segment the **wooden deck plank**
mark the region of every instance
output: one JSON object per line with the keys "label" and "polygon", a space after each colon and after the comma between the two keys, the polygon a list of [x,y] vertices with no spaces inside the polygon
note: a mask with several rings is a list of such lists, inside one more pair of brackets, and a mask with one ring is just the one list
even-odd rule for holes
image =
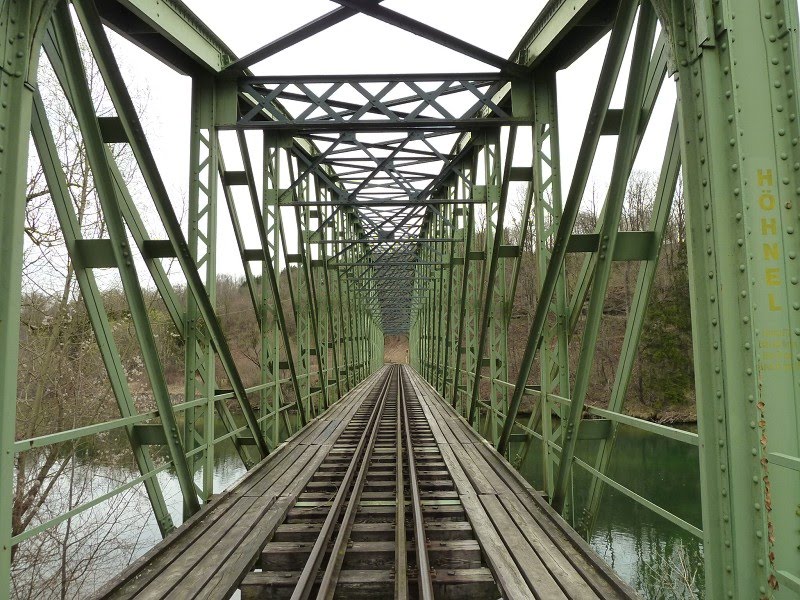
{"label": "wooden deck plank", "polygon": [[[207,547],[193,546],[180,560],[191,566],[175,584],[161,596],[165,598],[180,594],[188,595],[209,586],[210,581],[219,573],[227,579],[241,580],[250,569],[247,560],[237,561],[229,560],[230,556],[241,546],[252,532],[256,531],[256,541],[266,533],[258,527],[262,519],[275,502],[275,497],[263,497],[254,501],[243,515],[236,520],[223,536],[219,538],[213,546]],[[147,590],[147,598],[157,598],[157,589],[150,585]],[[225,596],[215,596],[221,598]]]}
{"label": "wooden deck plank", "polygon": [[532,519],[551,540],[560,553],[567,559],[574,570],[581,574],[583,578],[600,598],[637,598],[636,593],[626,584],[619,577],[594,551],[549,505],[536,494],[514,494],[526,511],[522,517],[530,523]]}
{"label": "wooden deck plank", "polygon": [[508,463],[492,446],[487,443],[476,443],[474,446],[477,451],[481,453],[486,460],[492,467],[496,473],[514,493],[535,493],[533,486],[523,478],[521,474],[516,469],[508,468]]}
{"label": "wooden deck plank", "polygon": [[469,521],[472,526],[483,552],[485,560],[490,567],[503,593],[503,597],[507,600],[533,599],[535,597],[501,538],[492,524],[477,496],[464,495],[461,499]]}
{"label": "wooden deck plank", "polygon": [[[181,581],[197,560],[208,552],[210,544],[206,541],[205,543],[191,543],[175,555],[170,556],[169,562],[162,559],[153,564],[154,576],[148,577],[145,585],[136,585],[135,591],[123,590],[122,598],[145,598],[153,600],[166,597],[173,588]],[[218,540],[225,536],[230,528],[237,522],[258,499],[254,498],[239,498],[235,505],[214,521],[211,525],[195,542],[201,539],[208,540]]]}
{"label": "wooden deck plank", "polygon": [[314,471],[308,468],[308,464],[320,451],[320,446],[314,445],[309,446],[300,446],[301,451],[297,458],[287,465],[287,468],[280,473],[276,470],[271,473],[269,478],[265,478],[258,486],[254,486],[247,494],[249,496],[268,496],[272,495],[279,496],[284,495],[285,490],[294,481],[301,476],[304,470],[309,469],[308,477],[310,478]]}
{"label": "wooden deck plank", "polygon": [[284,482],[279,482],[283,487],[281,495],[291,498],[295,501],[297,497],[303,490],[314,475],[320,464],[324,461],[327,456],[327,451],[324,446],[312,446],[311,448],[315,448],[316,452],[304,465],[299,475],[292,476],[288,470],[284,475],[287,479],[284,486]]}
{"label": "wooden deck plank", "polygon": [[486,478],[478,465],[474,463],[466,451],[464,445],[457,443],[450,445],[452,451],[475,490],[479,494],[484,494],[495,493],[496,491],[490,480]]}
{"label": "wooden deck plank", "polygon": [[289,446],[284,449],[279,458],[269,469],[265,468],[258,478],[254,477],[244,485],[238,486],[235,493],[242,496],[259,496],[287,469],[297,462],[300,456],[304,453],[307,446],[299,444]]}
{"label": "wooden deck plank", "polygon": [[496,493],[502,493],[506,491],[511,491],[505,481],[499,477],[494,469],[480,452],[476,449],[475,444],[463,444],[464,456],[464,461],[469,460],[488,482]]}
{"label": "wooden deck plank", "polygon": [[472,494],[473,496],[476,492],[472,483],[458,461],[450,445],[442,443],[438,447],[453,480],[459,495]]}
{"label": "wooden deck plank", "polygon": [[584,578],[582,573],[577,571],[565,556],[563,550],[555,546],[552,540],[542,529],[539,524],[528,516],[524,507],[516,496],[511,495],[498,497],[504,507],[541,560],[569,595],[574,598],[584,598],[589,599],[598,597],[594,590],[589,585]]}
{"label": "wooden deck plank", "polygon": [[[537,597],[549,600],[568,599],[554,576],[543,563],[507,512],[496,495],[483,495],[479,498],[496,529],[501,533],[501,537],[529,585],[534,591]],[[592,596],[576,596],[579,598],[588,600]]]}
{"label": "wooden deck plank", "polygon": [[[539,598],[567,599],[630,598],[636,597],[512,467],[417,373],[406,367],[413,394],[418,400],[444,464],[438,463],[433,470],[447,470],[455,486],[461,506],[436,508],[457,508],[462,520],[465,516],[506,599]],[[207,599],[229,597],[254,565],[261,551],[285,518],[352,419],[386,373],[383,368],[349,392],[240,479],[234,486],[222,493],[161,544],[149,552],[104,590],[106,597],[139,598],[191,597]],[[427,515],[433,508],[425,505]]]}
{"label": "wooden deck plank", "polygon": [[[238,587],[242,580],[253,567],[266,543],[273,535],[278,526],[285,516],[293,500],[289,498],[278,498],[270,508],[249,532],[239,545],[235,547],[223,564],[226,568],[221,568],[213,579],[201,587],[194,599],[198,600],[206,600],[222,598],[228,598]],[[233,565],[234,569],[227,566]]]}

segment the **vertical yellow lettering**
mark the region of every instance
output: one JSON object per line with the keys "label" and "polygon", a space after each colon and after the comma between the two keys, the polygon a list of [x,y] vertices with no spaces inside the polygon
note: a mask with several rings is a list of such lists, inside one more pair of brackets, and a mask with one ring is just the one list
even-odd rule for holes
{"label": "vertical yellow lettering", "polygon": [[772,169],[767,169],[765,170],[759,169],[757,173],[758,185],[761,186],[773,186],[773,174]]}
{"label": "vertical yellow lettering", "polygon": [[776,303],[775,297],[774,293],[769,293],[768,296],[769,306],[769,310],[772,311],[778,311],[782,310],[782,307]]}
{"label": "vertical yellow lettering", "polygon": [[764,258],[766,260],[779,260],[779,256],[780,257],[777,242],[772,244],[763,244]]}
{"label": "vertical yellow lettering", "polygon": [[774,195],[768,192],[763,192],[759,197],[758,201],[761,208],[766,211],[774,209],[776,201]]}
{"label": "vertical yellow lettering", "polygon": [[765,277],[767,285],[771,286],[775,286],[780,285],[780,273],[778,268],[765,268]]}
{"label": "vertical yellow lettering", "polygon": [[762,217],[761,222],[762,235],[767,235],[771,234],[773,235],[777,235],[777,222],[775,218],[767,219]]}

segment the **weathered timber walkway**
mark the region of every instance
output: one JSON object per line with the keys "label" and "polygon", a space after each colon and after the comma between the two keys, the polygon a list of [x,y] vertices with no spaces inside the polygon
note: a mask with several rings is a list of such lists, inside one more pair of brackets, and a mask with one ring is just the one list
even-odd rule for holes
{"label": "weathered timber walkway", "polygon": [[412,368],[387,366],[375,373],[283,445],[103,589],[99,598],[228,598],[239,588],[243,599],[270,598],[527,598],[553,599],[631,598],[636,596],[501,456],[494,451]]}

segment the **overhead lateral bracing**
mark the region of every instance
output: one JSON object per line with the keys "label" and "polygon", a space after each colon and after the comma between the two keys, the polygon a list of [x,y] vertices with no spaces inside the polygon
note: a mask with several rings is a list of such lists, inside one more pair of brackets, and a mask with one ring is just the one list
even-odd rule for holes
{"label": "overhead lateral bracing", "polygon": [[[214,497],[215,446],[230,439],[244,466],[260,472],[288,437],[298,440],[348,403],[339,401],[382,366],[385,334],[409,335],[410,379],[419,396],[445,399],[421,403],[438,446],[460,444],[459,453],[486,452],[478,433],[517,466],[534,464],[543,509],[584,515],[573,526],[590,531],[607,498],[606,487],[702,542],[707,598],[788,598],[800,597],[797,492],[800,487],[800,330],[796,222],[800,179],[797,4],[788,0],[550,0],[507,58],[374,1],[336,0],[329,12],[273,40],[254,40],[252,53],[239,58],[181,0],[0,0],[3,39],[0,102],[0,426],[0,595],[8,588],[12,548],[141,483],[164,536],[175,528],[157,475],[174,470],[187,520]],[[15,433],[25,186],[29,138],[35,148],[120,418],[17,440]],[[698,432],[689,432],[632,417],[624,411],[678,189],[683,193],[691,311]],[[16,456],[118,429],[125,432],[140,477],[65,513],[19,529],[11,504]],[[276,76],[264,73],[281,52],[356,15],[365,15],[486,65],[478,72]],[[184,230],[107,37],[109,27],[192,80],[188,220]],[[648,498],[611,476],[615,442],[621,426],[697,448],[701,467],[702,523],[666,508],[662,497]],[[35,79],[43,49],[80,131],[105,222],[102,239],[85,239],[76,216],[46,106]],[[247,386],[216,309],[218,218],[229,218],[258,332],[257,384]],[[638,269],[610,396],[602,407],[589,402],[615,263]],[[94,270],[114,269],[123,288],[155,409],[138,411]],[[559,126],[560,74],[605,37],[598,82],[585,85],[591,106],[582,138],[568,141]],[[172,402],[138,269],[146,268],[185,352],[185,401]],[[638,231],[620,230],[630,174],[643,151],[663,153],[649,221]],[[609,185],[594,231],[576,231],[577,219],[605,138],[614,145],[607,164]],[[129,148],[163,232],[153,237],[111,151],[112,144]],[[678,95],[663,147],[656,150],[646,138],[671,77]],[[86,64],[95,64],[114,109],[100,116],[88,91]],[[453,479],[466,503],[480,495],[481,470]],[[517,302],[528,259],[535,267],[531,307]],[[572,144],[577,160],[571,178],[563,176],[563,145]],[[174,260],[187,286],[183,293],[167,275],[165,261]],[[510,344],[509,331],[522,323],[524,346]],[[516,185],[523,191],[519,216],[510,210]],[[577,452],[585,439],[597,444],[592,457]],[[80,60],[79,40],[85,38],[92,61]],[[401,401],[382,405],[399,421]],[[576,470],[589,487],[576,495]],[[505,514],[489,499],[495,524]]]}
{"label": "overhead lateral bracing", "polygon": [[[419,306],[409,282],[416,267],[444,264],[438,249],[439,263],[422,257],[433,246],[420,232],[431,215],[441,216],[463,201],[485,203],[487,198],[473,199],[471,186],[459,197],[445,198],[443,182],[452,176],[470,183],[463,171],[464,151],[454,151],[460,132],[477,132],[498,140],[501,126],[531,125],[530,103],[520,101],[515,111],[513,97],[499,93],[520,85],[528,89],[529,83],[514,83],[507,75],[487,73],[448,74],[247,77],[238,79],[239,110],[236,120],[219,128],[240,131],[259,129],[266,135],[284,135],[307,141],[318,153],[298,162],[291,179],[279,192],[278,202],[290,205],[304,202],[297,192],[307,178],[314,177],[324,190],[325,198],[320,205],[334,208],[325,218],[313,223],[309,238],[312,245],[320,243],[319,234],[340,212],[354,215],[357,237],[335,252],[329,252],[327,266],[337,269],[338,276],[354,279],[354,291],[364,295],[367,308],[373,311],[385,334],[404,333],[410,329],[412,311]],[[367,244],[357,261],[341,259],[348,250]],[[455,225],[446,216],[442,235],[451,235]]]}
{"label": "overhead lateral bracing", "polygon": [[[459,130],[524,123],[525,119],[516,118],[493,101],[495,93],[509,82],[509,78],[490,73],[466,74],[449,73],[445,74],[273,77],[248,77],[239,80],[239,93],[253,98],[258,105],[237,120],[237,127],[259,127],[273,129],[287,129],[293,132],[352,131],[371,131],[447,129]],[[294,116],[288,117],[272,105],[272,100],[288,100],[300,104],[293,112]],[[267,123],[253,123],[256,118]]]}

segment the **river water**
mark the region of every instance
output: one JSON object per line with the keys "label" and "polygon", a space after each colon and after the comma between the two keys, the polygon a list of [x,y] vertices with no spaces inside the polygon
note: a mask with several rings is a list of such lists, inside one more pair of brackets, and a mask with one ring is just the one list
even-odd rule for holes
{"label": "river water", "polygon": [[[565,518],[572,523],[604,560],[647,600],[658,600],[703,598],[703,565],[702,540],[653,512],[621,493],[606,486],[593,531],[587,535],[583,515],[590,478],[587,472],[576,466],[571,486],[572,502],[568,503]],[[700,499],[699,458],[697,447],[625,426],[620,426],[608,474],[612,479],[698,528],[702,527]],[[522,468],[523,475],[538,489],[542,489],[538,455],[532,450]],[[578,444],[576,455],[589,464],[594,464],[597,442],[584,441]]]}
{"label": "river water", "polygon": [[[594,529],[588,537],[589,543],[609,564],[647,600],[703,598],[702,541],[607,486]],[[619,431],[609,475],[638,494],[659,505],[697,527],[701,526],[698,456],[696,447],[622,426]],[[223,441],[217,448],[214,473],[215,491],[220,491],[232,484],[245,472],[232,444]],[[577,468],[572,484],[573,496],[565,517],[575,524],[582,535],[586,536],[581,518],[589,476]],[[158,476],[175,524],[181,521],[181,496],[174,474],[165,471]],[[151,516],[141,523],[143,531],[136,531],[137,543],[134,555],[142,554],[161,538],[154,520]],[[524,475],[540,490],[538,458],[532,450],[522,469]],[[576,453],[592,465],[594,448],[591,442],[583,442]],[[145,494],[137,494],[132,500],[142,515],[148,514],[149,506]],[[79,468],[87,471],[108,468],[94,460],[84,460]],[[197,473],[197,484],[202,483],[202,473]],[[126,478],[133,479],[138,474],[131,471]],[[103,505],[99,505],[91,511],[103,511]],[[129,527],[119,535],[131,535]],[[102,576],[96,573],[98,583]]]}

